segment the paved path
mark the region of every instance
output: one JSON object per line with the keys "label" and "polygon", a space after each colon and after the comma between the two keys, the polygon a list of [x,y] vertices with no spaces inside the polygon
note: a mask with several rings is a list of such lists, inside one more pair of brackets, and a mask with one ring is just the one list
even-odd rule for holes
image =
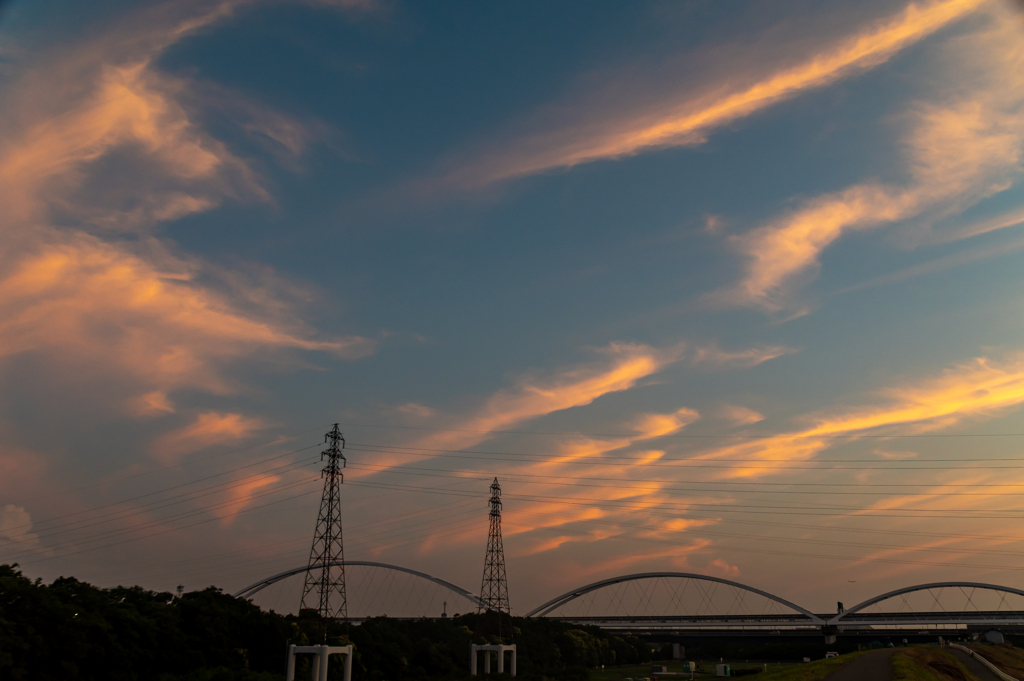
{"label": "paved path", "polygon": [[892,681],[893,677],[890,658],[896,652],[897,648],[886,648],[867,653],[826,678],[826,681]]}
{"label": "paved path", "polygon": [[955,648],[946,648],[961,661],[967,669],[981,681],[1000,681],[1000,678],[993,672],[980,662],[965,652]]}

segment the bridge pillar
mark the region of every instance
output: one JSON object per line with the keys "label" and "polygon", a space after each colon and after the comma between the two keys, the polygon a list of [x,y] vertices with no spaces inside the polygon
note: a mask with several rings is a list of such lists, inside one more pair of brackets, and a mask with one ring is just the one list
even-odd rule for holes
{"label": "bridge pillar", "polygon": [[491,671],[491,652],[497,653],[497,673],[504,673],[504,652],[511,652],[510,665],[510,673],[512,677],[516,676],[517,668],[517,662],[516,645],[481,645],[471,644],[470,674],[474,676],[478,674],[478,653],[484,652],[484,666],[483,673],[488,675]]}
{"label": "bridge pillar", "polygon": [[288,658],[286,668],[286,681],[294,681],[295,669],[295,654],[311,654],[315,655],[312,661],[312,681],[327,681],[328,665],[329,656],[333,654],[345,654],[344,681],[351,681],[353,650],[352,645],[342,646],[298,646],[291,644],[288,650]]}

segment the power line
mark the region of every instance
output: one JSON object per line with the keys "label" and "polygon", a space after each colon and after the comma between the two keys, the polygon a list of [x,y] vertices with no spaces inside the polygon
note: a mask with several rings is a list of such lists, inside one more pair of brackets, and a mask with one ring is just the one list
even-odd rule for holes
{"label": "power line", "polygon": [[[721,433],[686,434],[680,433],[657,436],[661,438],[696,439],[770,439],[782,437],[797,439],[915,439],[1024,437],[1024,433],[1009,432],[1005,433],[935,433],[893,434],[889,435],[877,434],[862,434],[802,435],[794,433]],[[617,438],[637,438],[637,432],[623,433],[590,433],[578,431],[543,431],[467,429],[398,425],[345,423],[345,429],[362,428],[464,433],[483,435],[575,436]]]}
{"label": "power line", "polygon": [[[849,466],[829,466],[833,461],[811,460],[803,462],[811,465],[798,466],[788,465],[764,459],[743,459],[723,458],[724,464],[706,463],[713,460],[696,458],[682,459],[661,459],[673,463],[673,467],[684,469],[734,469],[738,468],[764,470],[804,470],[811,471],[834,470],[910,470],[914,471],[931,470],[1008,470],[1024,469],[1024,465],[1016,466],[973,466],[969,465],[957,466]],[[564,462],[552,461],[553,456],[546,459],[517,457],[506,459],[491,458],[486,461],[505,461],[517,463],[528,462],[547,463],[558,465]],[[352,451],[404,454],[404,452],[393,452],[383,449],[359,449],[353,446]],[[446,458],[464,458],[479,461],[479,457],[463,457],[449,454]],[[962,463],[974,463],[970,460],[956,460]],[[1009,459],[1017,462],[1024,463],[1024,459]],[[659,465],[655,463],[644,464],[638,461],[640,465]],[[909,460],[902,460],[898,463],[906,464]],[[873,463],[881,463],[877,460],[869,460]],[[746,464],[741,466],[732,465],[736,463]],[[612,465],[633,465],[623,463]]]}
{"label": "power line", "polygon": [[[646,457],[631,457],[602,452],[598,454],[562,460],[556,455],[546,456],[503,451],[499,452],[465,449],[453,449],[428,448],[360,443],[354,443],[348,447],[354,450],[361,447],[367,451],[382,452],[401,455],[415,456],[419,453],[458,455],[465,454],[510,457],[511,461],[530,461],[551,462],[559,464],[581,463],[588,466],[598,462],[588,460],[600,457],[600,459],[617,458],[624,462],[646,465],[655,465],[662,462],[683,462],[699,460],[694,457],[660,457],[653,459]],[[963,458],[931,459],[892,459],[887,461],[894,463],[964,462]],[[840,459],[827,459],[828,463],[886,463],[887,460],[876,458]],[[996,462],[1007,461],[1024,463],[1024,457],[1002,457],[1000,458],[972,458],[966,460],[971,462],[992,461]],[[766,460],[756,458],[752,459],[731,458],[727,461],[744,462],[763,462]],[[609,465],[626,465],[615,461],[601,461]],[[468,458],[474,460],[479,460],[478,456],[472,457],[445,457],[449,458]]]}
{"label": "power line", "polygon": [[[615,489],[649,489],[649,486],[624,484],[620,478],[545,475],[522,473],[505,473],[506,477],[519,478],[530,478],[533,483],[540,484],[604,487],[606,485],[586,485],[589,481],[614,482]],[[881,496],[892,494],[884,491],[866,492],[838,491],[764,490],[723,489],[707,488],[691,488],[674,486],[662,489],[666,491],[679,491],[699,493],[715,492],[733,494],[836,495]],[[399,474],[462,478],[468,473],[486,476],[488,472],[461,469],[454,475],[445,475],[457,472],[444,469],[444,474],[435,469],[421,468],[404,465],[391,467],[376,467],[356,464],[353,468]],[[1012,492],[938,492],[930,494],[914,494],[918,497],[979,496],[988,497],[1018,495]],[[631,478],[630,483],[675,484],[674,480],[658,479],[643,479]],[[942,487],[941,482],[926,486],[931,488]],[[1004,485],[1019,489],[1022,485]],[[706,483],[717,486],[720,481]],[[545,480],[557,480],[561,482],[545,482]],[[419,471],[423,473],[415,473],[411,471]]]}

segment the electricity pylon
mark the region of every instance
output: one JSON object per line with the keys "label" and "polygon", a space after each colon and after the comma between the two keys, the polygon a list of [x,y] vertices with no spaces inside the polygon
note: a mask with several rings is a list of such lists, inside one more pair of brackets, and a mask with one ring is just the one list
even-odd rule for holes
{"label": "electricity pylon", "polygon": [[[325,435],[325,439],[330,445],[321,455],[321,461],[326,457],[328,462],[322,472],[324,483],[322,499],[307,570],[300,609],[315,609],[322,619],[347,622],[347,604],[340,504],[340,485],[344,482],[341,470],[347,461],[341,451],[346,444],[337,422],[331,431]],[[309,597],[315,591],[315,596]]]}
{"label": "electricity pylon", "polygon": [[496,476],[491,486],[490,511],[489,515],[490,527],[481,590],[479,612],[484,613],[491,611],[497,612],[499,638],[503,638],[503,614],[509,618],[508,632],[510,640],[512,636],[511,618],[501,531],[501,513],[502,503],[500,499],[501,489]]}

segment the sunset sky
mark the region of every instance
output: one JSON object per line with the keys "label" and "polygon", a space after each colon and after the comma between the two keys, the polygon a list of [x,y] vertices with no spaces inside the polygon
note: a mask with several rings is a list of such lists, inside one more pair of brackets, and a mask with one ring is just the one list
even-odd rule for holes
{"label": "sunset sky", "polygon": [[501,480],[510,597],[517,615],[575,586],[624,573],[671,570],[728,577],[823,612],[910,584],[959,579],[1022,587],[1024,530],[1024,12],[1012,0],[469,3],[390,0],[15,2],[0,5],[0,563],[17,562],[30,578],[70,575],[102,585],[236,589],[306,562],[319,504],[322,436],[338,421],[347,441],[343,499],[346,557],[413,567],[477,591],[483,566],[490,480]]}

